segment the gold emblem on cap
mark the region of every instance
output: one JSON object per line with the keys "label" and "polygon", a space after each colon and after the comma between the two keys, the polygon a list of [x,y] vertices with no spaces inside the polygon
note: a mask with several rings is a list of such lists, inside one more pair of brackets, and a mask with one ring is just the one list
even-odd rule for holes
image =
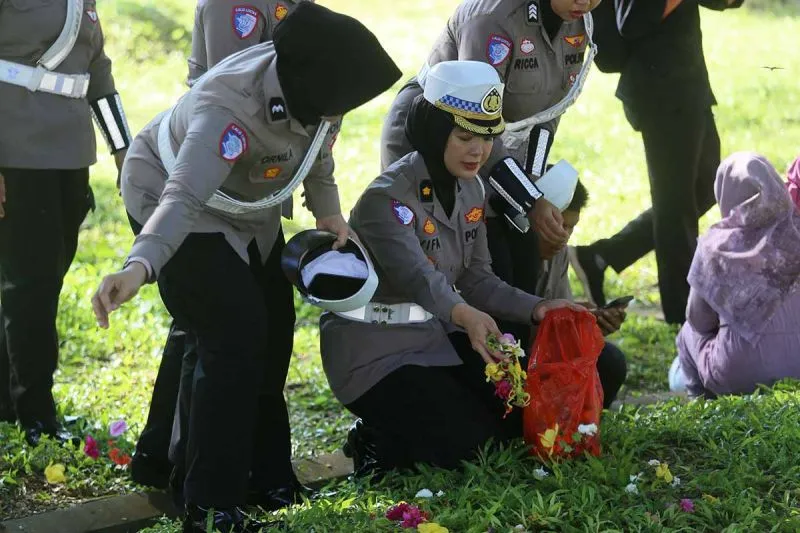
{"label": "gold emblem on cap", "polygon": [[492,88],[486,93],[481,102],[481,108],[484,113],[491,115],[497,114],[500,110],[502,105],[502,96],[496,88]]}

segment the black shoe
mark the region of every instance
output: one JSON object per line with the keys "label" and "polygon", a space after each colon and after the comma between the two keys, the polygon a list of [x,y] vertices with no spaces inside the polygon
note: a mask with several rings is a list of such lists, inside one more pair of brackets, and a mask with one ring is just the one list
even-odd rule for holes
{"label": "black shoe", "polygon": [[[251,519],[237,507],[221,509],[214,509],[210,520],[211,524],[210,531],[224,533],[257,533],[264,528],[279,528],[283,527],[283,522],[262,522]],[[204,533],[208,532],[209,510],[189,503],[184,517],[183,526],[183,533]]]}
{"label": "black shoe", "polygon": [[382,471],[379,463],[375,436],[373,431],[369,427],[365,425],[362,419],[357,419],[348,432],[347,438],[343,448],[343,452],[346,457],[352,458],[354,469],[354,477],[359,478],[371,475],[379,475]]}
{"label": "black shoe", "polygon": [[130,473],[132,480],[141,485],[148,486],[160,489],[165,489],[169,486],[172,469],[171,463],[140,451],[136,451],[133,456],[130,466]]}
{"label": "black shoe", "polygon": [[607,304],[603,290],[604,274],[604,270],[599,267],[597,263],[597,255],[587,246],[579,246],[575,247],[569,246],[568,251],[569,261],[576,274],[583,286],[584,290],[594,305],[599,307]]}
{"label": "black shoe", "polygon": [[40,421],[36,421],[30,424],[24,424],[23,429],[25,433],[25,439],[30,446],[37,447],[43,435],[46,435],[60,444],[72,443],[75,447],[80,445],[81,439],[75,436],[55,421],[44,422]]}
{"label": "black shoe", "polygon": [[257,506],[268,512],[272,512],[298,503],[302,503],[304,497],[309,498],[314,494],[314,490],[301,484],[299,481],[294,481],[289,486],[260,490],[255,489],[249,491],[247,501],[248,505]]}

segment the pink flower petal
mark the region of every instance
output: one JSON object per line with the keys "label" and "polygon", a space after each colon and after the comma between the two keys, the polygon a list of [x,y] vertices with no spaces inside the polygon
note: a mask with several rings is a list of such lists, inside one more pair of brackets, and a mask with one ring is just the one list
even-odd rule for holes
{"label": "pink flower petal", "polygon": [[112,437],[118,437],[125,432],[128,428],[127,423],[123,420],[117,420],[111,424],[109,432]]}

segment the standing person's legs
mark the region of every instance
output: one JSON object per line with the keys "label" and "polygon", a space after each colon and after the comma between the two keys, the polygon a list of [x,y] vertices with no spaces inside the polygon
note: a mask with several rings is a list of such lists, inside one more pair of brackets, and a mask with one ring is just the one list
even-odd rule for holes
{"label": "standing person's legs", "polygon": [[267,311],[268,321],[267,344],[264,382],[258,398],[258,410],[254,450],[251,466],[252,474],[250,485],[252,500],[266,508],[275,508],[291,504],[299,495],[300,485],[293,470],[291,459],[292,450],[290,425],[284,390],[293,348],[295,317],[293,287],[282,271],[280,261],[285,242],[283,232],[279,231],[275,244],[263,265],[255,243],[251,244],[251,266],[262,289],[262,295]]}
{"label": "standing person's legs", "polygon": [[58,338],[56,328],[58,301],[63,281],[76,252],[79,228],[93,202],[88,182],[88,169],[62,171],[56,170],[36,170],[2,169],[6,187],[5,217],[0,220],[0,298],[3,303],[3,323],[10,374],[10,396],[18,418],[27,431],[28,440],[35,443],[42,432],[54,435],[58,432],[55,405],[52,395],[53,375],[57,367],[58,355]]}
{"label": "standing person's legs", "polygon": [[[0,305],[0,422],[15,423],[16,417],[10,395],[10,365],[6,341],[4,322],[3,317],[2,308]],[[0,272],[0,287],[3,283],[2,278],[2,272]]]}
{"label": "standing person's legs", "polygon": [[199,507],[231,508],[245,503],[252,452],[257,394],[262,385],[264,349],[268,341],[266,333],[268,318],[259,287],[248,266],[234,251],[221,234],[190,234],[161,272],[158,283],[167,308],[180,324],[186,324],[196,336],[199,363],[192,390],[186,449],[186,475],[184,490],[186,502]]}

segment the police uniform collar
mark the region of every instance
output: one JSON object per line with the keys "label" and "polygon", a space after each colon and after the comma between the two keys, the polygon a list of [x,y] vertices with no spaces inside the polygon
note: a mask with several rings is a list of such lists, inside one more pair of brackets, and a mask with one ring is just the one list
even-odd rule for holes
{"label": "police uniform collar", "polygon": [[[432,202],[423,202],[420,198],[420,203],[426,211],[433,215],[438,221],[455,230],[459,229],[459,217],[460,209],[463,204],[460,198],[464,190],[456,178],[456,190],[454,207],[451,215],[449,218],[445,211],[435,193],[432,190]],[[412,166],[412,172],[407,175],[411,182],[411,190],[419,200],[420,184],[425,181],[432,182],[430,175],[422,155],[418,152],[413,152],[411,164]]]}
{"label": "police uniform collar", "polygon": [[310,136],[309,133],[297,119],[291,116],[291,111],[287,106],[285,97],[279,81],[277,69],[277,62],[274,58],[267,67],[264,78],[264,89],[265,109],[266,119],[269,124],[273,124],[288,121],[290,130],[300,135],[306,136]]}

